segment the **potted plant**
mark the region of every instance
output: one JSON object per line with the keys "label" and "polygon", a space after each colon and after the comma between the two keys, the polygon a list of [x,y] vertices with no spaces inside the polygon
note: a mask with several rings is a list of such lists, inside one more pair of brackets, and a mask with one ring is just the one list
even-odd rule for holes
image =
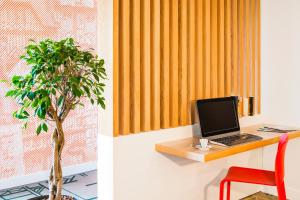
{"label": "potted plant", "polygon": [[65,139],[63,124],[70,112],[80,106],[84,106],[84,103],[88,102],[99,105],[105,110],[105,100],[103,94],[105,85],[103,82],[106,78],[106,74],[104,66],[104,60],[93,54],[91,50],[83,50],[76,44],[72,38],[67,38],[60,41],[56,41],[49,39],[44,40],[38,43],[33,41],[26,47],[26,53],[19,58],[25,61],[30,68],[30,72],[24,76],[15,75],[9,82],[11,86],[10,90],[6,94],[6,96],[14,98],[21,108],[13,113],[14,117],[23,121],[25,129],[30,120],[37,118],[39,122],[36,128],[36,135],[48,131],[49,124],[53,124],[54,129],[51,136],[53,151],[53,160],[50,172],[49,181],[49,196],[37,198],[40,199],[59,200],[64,199],[73,199],[70,197],[62,197],[62,191],[63,177],[61,161]]}

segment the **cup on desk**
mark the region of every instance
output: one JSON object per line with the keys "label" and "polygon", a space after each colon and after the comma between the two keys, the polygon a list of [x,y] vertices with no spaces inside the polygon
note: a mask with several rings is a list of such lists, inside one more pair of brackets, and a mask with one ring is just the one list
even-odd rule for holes
{"label": "cup on desk", "polygon": [[199,138],[200,146],[200,147],[204,149],[208,148],[208,139],[201,138],[200,140]]}

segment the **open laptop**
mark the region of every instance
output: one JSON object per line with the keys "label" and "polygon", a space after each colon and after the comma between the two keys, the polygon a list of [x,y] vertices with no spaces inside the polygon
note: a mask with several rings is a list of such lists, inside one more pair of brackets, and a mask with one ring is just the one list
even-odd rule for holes
{"label": "open laptop", "polygon": [[238,115],[236,97],[225,97],[223,98],[218,98],[210,99],[198,100],[196,105],[197,107],[201,133],[200,132],[200,137],[209,139],[211,143],[212,143],[224,146],[231,146],[254,141],[261,140],[262,138],[258,136],[250,134],[242,133],[240,132],[240,128]]}

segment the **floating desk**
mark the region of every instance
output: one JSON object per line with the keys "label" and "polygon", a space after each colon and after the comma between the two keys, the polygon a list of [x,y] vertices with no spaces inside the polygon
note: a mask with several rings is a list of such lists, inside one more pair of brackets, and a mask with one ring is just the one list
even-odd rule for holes
{"label": "floating desk", "polygon": [[[156,144],[155,148],[158,152],[179,157],[196,161],[202,162],[206,162],[226,157],[232,155],[255,149],[274,144],[278,143],[281,133],[267,132],[260,132],[256,130],[259,128],[265,126],[276,127],[276,125],[269,125],[262,124],[249,127],[241,128],[241,133],[248,133],[257,135],[264,138],[263,140],[242,144],[230,147],[225,147],[211,144],[212,148],[207,151],[202,151],[192,146],[193,139],[192,137],[178,140],[169,141],[157,144]],[[283,127],[289,129],[297,129],[297,131],[289,132],[288,134],[290,140],[296,138],[300,137],[300,129],[288,127]]]}

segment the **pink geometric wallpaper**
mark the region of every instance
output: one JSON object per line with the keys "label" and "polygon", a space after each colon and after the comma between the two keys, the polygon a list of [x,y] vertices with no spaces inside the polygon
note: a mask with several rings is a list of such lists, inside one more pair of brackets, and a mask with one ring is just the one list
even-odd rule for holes
{"label": "pink geometric wallpaper", "polygon": [[[82,47],[89,48],[96,48],[96,35],[97,30],[96,26],[97,12],[96,6],[97,0],[0,0],[0,79],[9,79],[15,74],[23,74],[27,72],[28,68],[19,58],[30,38],[38,41],[46,38],[59,39],[72,36]],[[35,123],[29,124],[28,129],[23,130],[19,121],[12,118],[12,112],[16,110],[17,106],[12,99],[8,99],[4,97],[7,90],[7,85],[0,82],[0,179],[29,174],[49,169],[51,159],[50,133],[43,133],[38,136],[35,135]],[[68,120],[64,123],[66,138],[66,145],[63,154],[63,165],[66,166],[79,164],[96,160],[97,114],[97,109],[87,104],[86,108],[81,108],[70,115]]]}

